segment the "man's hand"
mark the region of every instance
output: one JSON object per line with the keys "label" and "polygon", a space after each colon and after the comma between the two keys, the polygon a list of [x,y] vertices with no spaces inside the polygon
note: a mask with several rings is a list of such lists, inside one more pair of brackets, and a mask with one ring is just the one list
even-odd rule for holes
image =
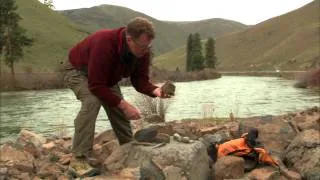
{"label": "man's hand", "polygon": [[129,120],[137,120],[141,118],[141,112],[136,108],[124,100],[122,99],[120,102],[120,104],[118,106],[123,112]]}
{"label": "man's hand", "polygon": [[154,95],[161,98],[169,98],[172,96],[170,94],[166,94],[162,92],[162,88],[161,87],[157,87],[159,88],[156,88],[153,92]]}

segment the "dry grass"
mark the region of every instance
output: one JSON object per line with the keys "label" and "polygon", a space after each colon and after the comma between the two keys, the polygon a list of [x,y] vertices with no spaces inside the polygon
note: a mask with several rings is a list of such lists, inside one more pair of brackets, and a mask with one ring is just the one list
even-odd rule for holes
{"label": "dry grass", "polygon": [[58,125],[57,125],[55,129],[57,131],[55,131],[57,136],[60,138],[67,137],[69,134],[67,124],[62,120],[61,120]]}
{"label": "dry grass", "polygon": [[31,90],[50,89],[54,89],[63,88],[64,86],[63,82],[62,75],[58,73],[16,73],[14,79],[10,74],[6,73],[2,73],[0,77],[0,89],[1,91],[20,90]]}
{"label": "dry grass", "polygon": [[190,72],[174,71],[170,71],[162,69],[159,69],[155,67],[154,66],[151,70],[151,79],[155,80],[156,81],[161,82],[169,80],[175,82],[195,81],[200,80],[216,79],[221,77],[221,73],[220,75],[215,69],[205,69],[201,71]]}
{"label": "dry grass", "polygon": [[316,87],[320,88],[320,68],[316,69],[313,69],[304,73],[300,74],[297,78],[297,84],[296,82],[295,87],[303,88],[312,87],[310,88]]}

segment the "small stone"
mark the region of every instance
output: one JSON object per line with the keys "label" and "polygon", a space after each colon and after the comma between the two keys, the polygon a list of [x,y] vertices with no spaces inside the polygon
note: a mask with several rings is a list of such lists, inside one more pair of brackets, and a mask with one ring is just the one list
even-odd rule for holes
{"label": "small stone", "polygon": [[60,157],[58,162],[63,165],[65,165],[69,164],[72,158],[72,154],[66,154],[64,155],[63,155]]}
{"label": "small stone", "polygon": [[55,147],[55,143],[51,141],[52,142],[47,143],[42,145],[42,148],[46,150],[50,150],[54,148]]}
{"label": "small stone", "polygon": [[162,89],[162,93],[173,96],[175,95],[175,86],[171,81],[167,81],[161,88]]}
{"label": "small stone", "polygon": [[182,138],[178,133],[175,133],[173,136],[174,140],[179,141],[177,142],[181,142]]}
{"label": "small stone", "polygon": [[190,138],[188,137],[184,137],[180,140],[185,143],[189,143],[190,142]]}

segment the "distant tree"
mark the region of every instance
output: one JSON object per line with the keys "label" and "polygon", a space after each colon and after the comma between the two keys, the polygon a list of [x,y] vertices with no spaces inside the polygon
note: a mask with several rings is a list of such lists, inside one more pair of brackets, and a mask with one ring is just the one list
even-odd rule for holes
{"label": "distant tree", "polygon": [[187,46],[186,50],[187,48],[186,57],[186,69],[187,73],[189,71],[191,71],[191,67],[192,55],[192,47],[193,35],[191,34],[189,34],[187,42]]}
{"label": "distant tree", "polygon": [[54,5],[53,0],[44,0],[43,4],[50,8],[51,9],[55,9]]}
{"label": "distant tree", "polygon": [[14,0],[1,0],[0,3],[0,37],[1,61],[4,61],[11,71],[13,79],[14,77],[14,63],[19,61],[23,56],[23,47],[32,45],[33,40],[25,36],[26,30],[20,27],[18,23],[21,19],[20,15],[16,12],[17,8]]}
{"label": "distant tree", "polygon": [[216,65],[217,59],[215,55],[215,42],[213,38],[211,36],[207,41],[205,45],[205,63],[206,67],[211,68],[216,68]]}
{"label": "distant tree", "polygon": [[198,70],[202,70],[204,67],[204,58],[202,54],[202,47],[200,35],[199,33],[195,33],[193,37],[191,61],[191,71]]}

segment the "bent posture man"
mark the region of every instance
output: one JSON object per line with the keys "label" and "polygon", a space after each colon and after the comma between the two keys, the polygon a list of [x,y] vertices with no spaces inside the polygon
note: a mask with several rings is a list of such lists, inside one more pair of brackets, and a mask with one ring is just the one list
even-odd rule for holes
{"label": "bent posture man", "polygon": [[[92,149],[95,129],[96,118],[102,105],[107,114],[111,124],[120,144],[124,144],[132,141],[132,133],[129,120],[136,120],[140,118],[140,111],[123,99],[118,83],[122,78],[129,77],[133,86],[139,92],[154,97],[168,97],[168,95],[162,93],[160,88],[149,82],[149,76],[150,54],[151,43],[155,36],[154,28],[151,22],[144,18],[135,18],[129,22],[127,26],[115,29],[107,29],[101,30],[89,36],[72,48],[69,53],[69,61],[67,61],[65,68],[65,83],[72,89],[76,96],[81,102],[81,108],[77,116],[74,121],[75,128],[72,151],[77,160],[85,158]],[[87,164],[86,167],[91,167]]]}

